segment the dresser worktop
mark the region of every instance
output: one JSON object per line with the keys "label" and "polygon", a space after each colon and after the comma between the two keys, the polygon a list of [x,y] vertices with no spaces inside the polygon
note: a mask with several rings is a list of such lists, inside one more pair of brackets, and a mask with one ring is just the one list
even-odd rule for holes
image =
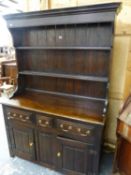
{"label": "dresser worktop", "polygon": [[46,103],[44,104],[39,103],[36,99],[35,101],[26,97],[26,95],[24,96],[20,96],[14,97],[11,99],[4,97],[0,97],[0,103],[2,104],[6,104],[6,105],[20,108],[24,109],[31,110],[38,112],[40,112],[48,114],[53,114],[51,115],[56,116],[54,115],[65,118],[74,119],[80,121],[91,123],[102,125],[104,125],[105,119],[100,117],[101,118],[96,117],[92,118],[93,117],[86,115],[84,115],[80,114],[82,115],[74,114],[72,113],[67,110],[66,112],[62,113],[63,112],[59,110],[61,109],[54,108],[54,106],[49,105],[49,107]]}

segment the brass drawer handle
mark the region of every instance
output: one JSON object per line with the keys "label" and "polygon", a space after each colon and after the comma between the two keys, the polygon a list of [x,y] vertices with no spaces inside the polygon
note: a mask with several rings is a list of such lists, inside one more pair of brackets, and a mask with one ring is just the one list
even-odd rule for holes
{"label": "brass drawer handle", "polygon": [[49,125],[49,121],[45,121],[45,123],[42,123],[42,120],[38,120],[39,126],[46,127]]}
{"label": "brass drawer handle", "polygon": [[68,131],[72,129],[72,126],[68,126],[68,129],[64,129],[64,125],[62,124],[60,124],[60,129],[61,127],[62,131],[66,132],[70,132]]}
{"label": "brass drawer handle", "polygon": [[90,135],[91,131],[89,130],[88,130],[84,133],[81,132],[81,128],[78,128],[77,130],[80,134],[81,136],[85,137],[89,135]]}
{"label": "brass drawer handle", "polygon": [[23,115],[19,115],[19,119],[20,118],[22,122],[26,122],[26,119],[22,118],[25,117]]}
{"label": "brass drawer handle", "polygon": [[9,119],[7,120],[13,119],[15,118],[11,116],[6,118]]}
{"label": "brass drawer handle", "polygon": [[7,119],[10,120],[10,119],[14,119],[14,114],[12,117],[11,112],[8,112],[7,115],[8,115]]}
{"label": "brass drawer handle", "polygon": [[90,135],[91,131],[90,133],[90,130],[88,130],[84,133],[80,133],[81,136],[85,137],[89,135]]}
{"label": "brass drawer handle", "polygon": [[70,131],[67,129],[62,129],[62,131],[66,132]]}

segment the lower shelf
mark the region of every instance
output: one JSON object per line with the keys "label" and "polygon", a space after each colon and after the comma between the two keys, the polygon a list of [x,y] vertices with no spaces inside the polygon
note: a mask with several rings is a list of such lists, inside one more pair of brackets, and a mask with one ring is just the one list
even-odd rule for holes
{"label": "lower shelf", "polygon": [[100,101],[105,102],[105,105],[109,104],[108,103],[107,99],[101,98],[97,98],[86,96],[71,94],[64,93],[49,91],[43,90],[39,90],[30,88],[26,88],[27,91],[37,92],[45,94],[49,94],[54,95],[63,96],[71,98],[78,98],[91,100],[96,101]]}

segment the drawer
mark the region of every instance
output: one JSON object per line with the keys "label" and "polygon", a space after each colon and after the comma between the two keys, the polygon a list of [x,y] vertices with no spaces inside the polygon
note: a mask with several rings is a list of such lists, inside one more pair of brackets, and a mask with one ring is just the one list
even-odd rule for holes
{"label": "drawer", "polygon": [[36,115],[37,125],[37,126],[45,128],[52,128],[53,126],[53,118],[43,115]]}
{"label": "drawer", "polygon": [[32,112],[31,112],[21,109],[10,107],[5,107],[4,109],[6,117],[8,120],[18,120],[22,122],[31,123],[33,122],[33,119]]}
{"label": "drawer", "polygon": [[118,119],[117,130],[117,134],[119,135],[130,142],[131,144],[131,126],[126,123],[125,123],[122,121]]}
{"label": "drawer", "polygon": [[59,130],[65,133],[68,133],[79,136],[84,138],[85,137],[90,137],[94,135],[95,135],[95,127],[93,125],[87,124],[80,124],[76,122],[72,122],[64,120],[57,119],[56,126]]}

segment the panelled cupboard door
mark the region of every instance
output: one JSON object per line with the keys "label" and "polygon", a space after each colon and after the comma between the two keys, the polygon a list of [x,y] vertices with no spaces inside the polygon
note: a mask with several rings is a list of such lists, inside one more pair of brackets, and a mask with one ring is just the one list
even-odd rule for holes
{"label": "panelled cupboard door", "polygon": [[55,150],[54,139],[52,135],[52,134],[41,131],[38,131],[37,140],[38,138],[38,158],[40,163],[43,164],[48,165],[46,166],[50,167],[54,168],[55,167],[54,164],[55,164],[54,161],[54,156]]}
{"label": "panelled cupboard door", "polygon": [[11,144],[12,150],[14,154],[15,155],[25,159],[32,160],[32,161],[35,160],[36,156],[35,155],[35,149],[34,134],[34,130],[31,128],[19,125],[11,127],[9,127],[8,130]]}
{"label": "panelled cupboard door", "polygon": [[58,169],[60,169],[63,173],[73,175],[87,175],[88,173],[88,162],[91,160],[88,160],[88,144],[82,142],[69,139],[61,137],[57,137],[57,141],[59,146],[58,147],[57,154],[57,158],[56,162],[57,162]]}

